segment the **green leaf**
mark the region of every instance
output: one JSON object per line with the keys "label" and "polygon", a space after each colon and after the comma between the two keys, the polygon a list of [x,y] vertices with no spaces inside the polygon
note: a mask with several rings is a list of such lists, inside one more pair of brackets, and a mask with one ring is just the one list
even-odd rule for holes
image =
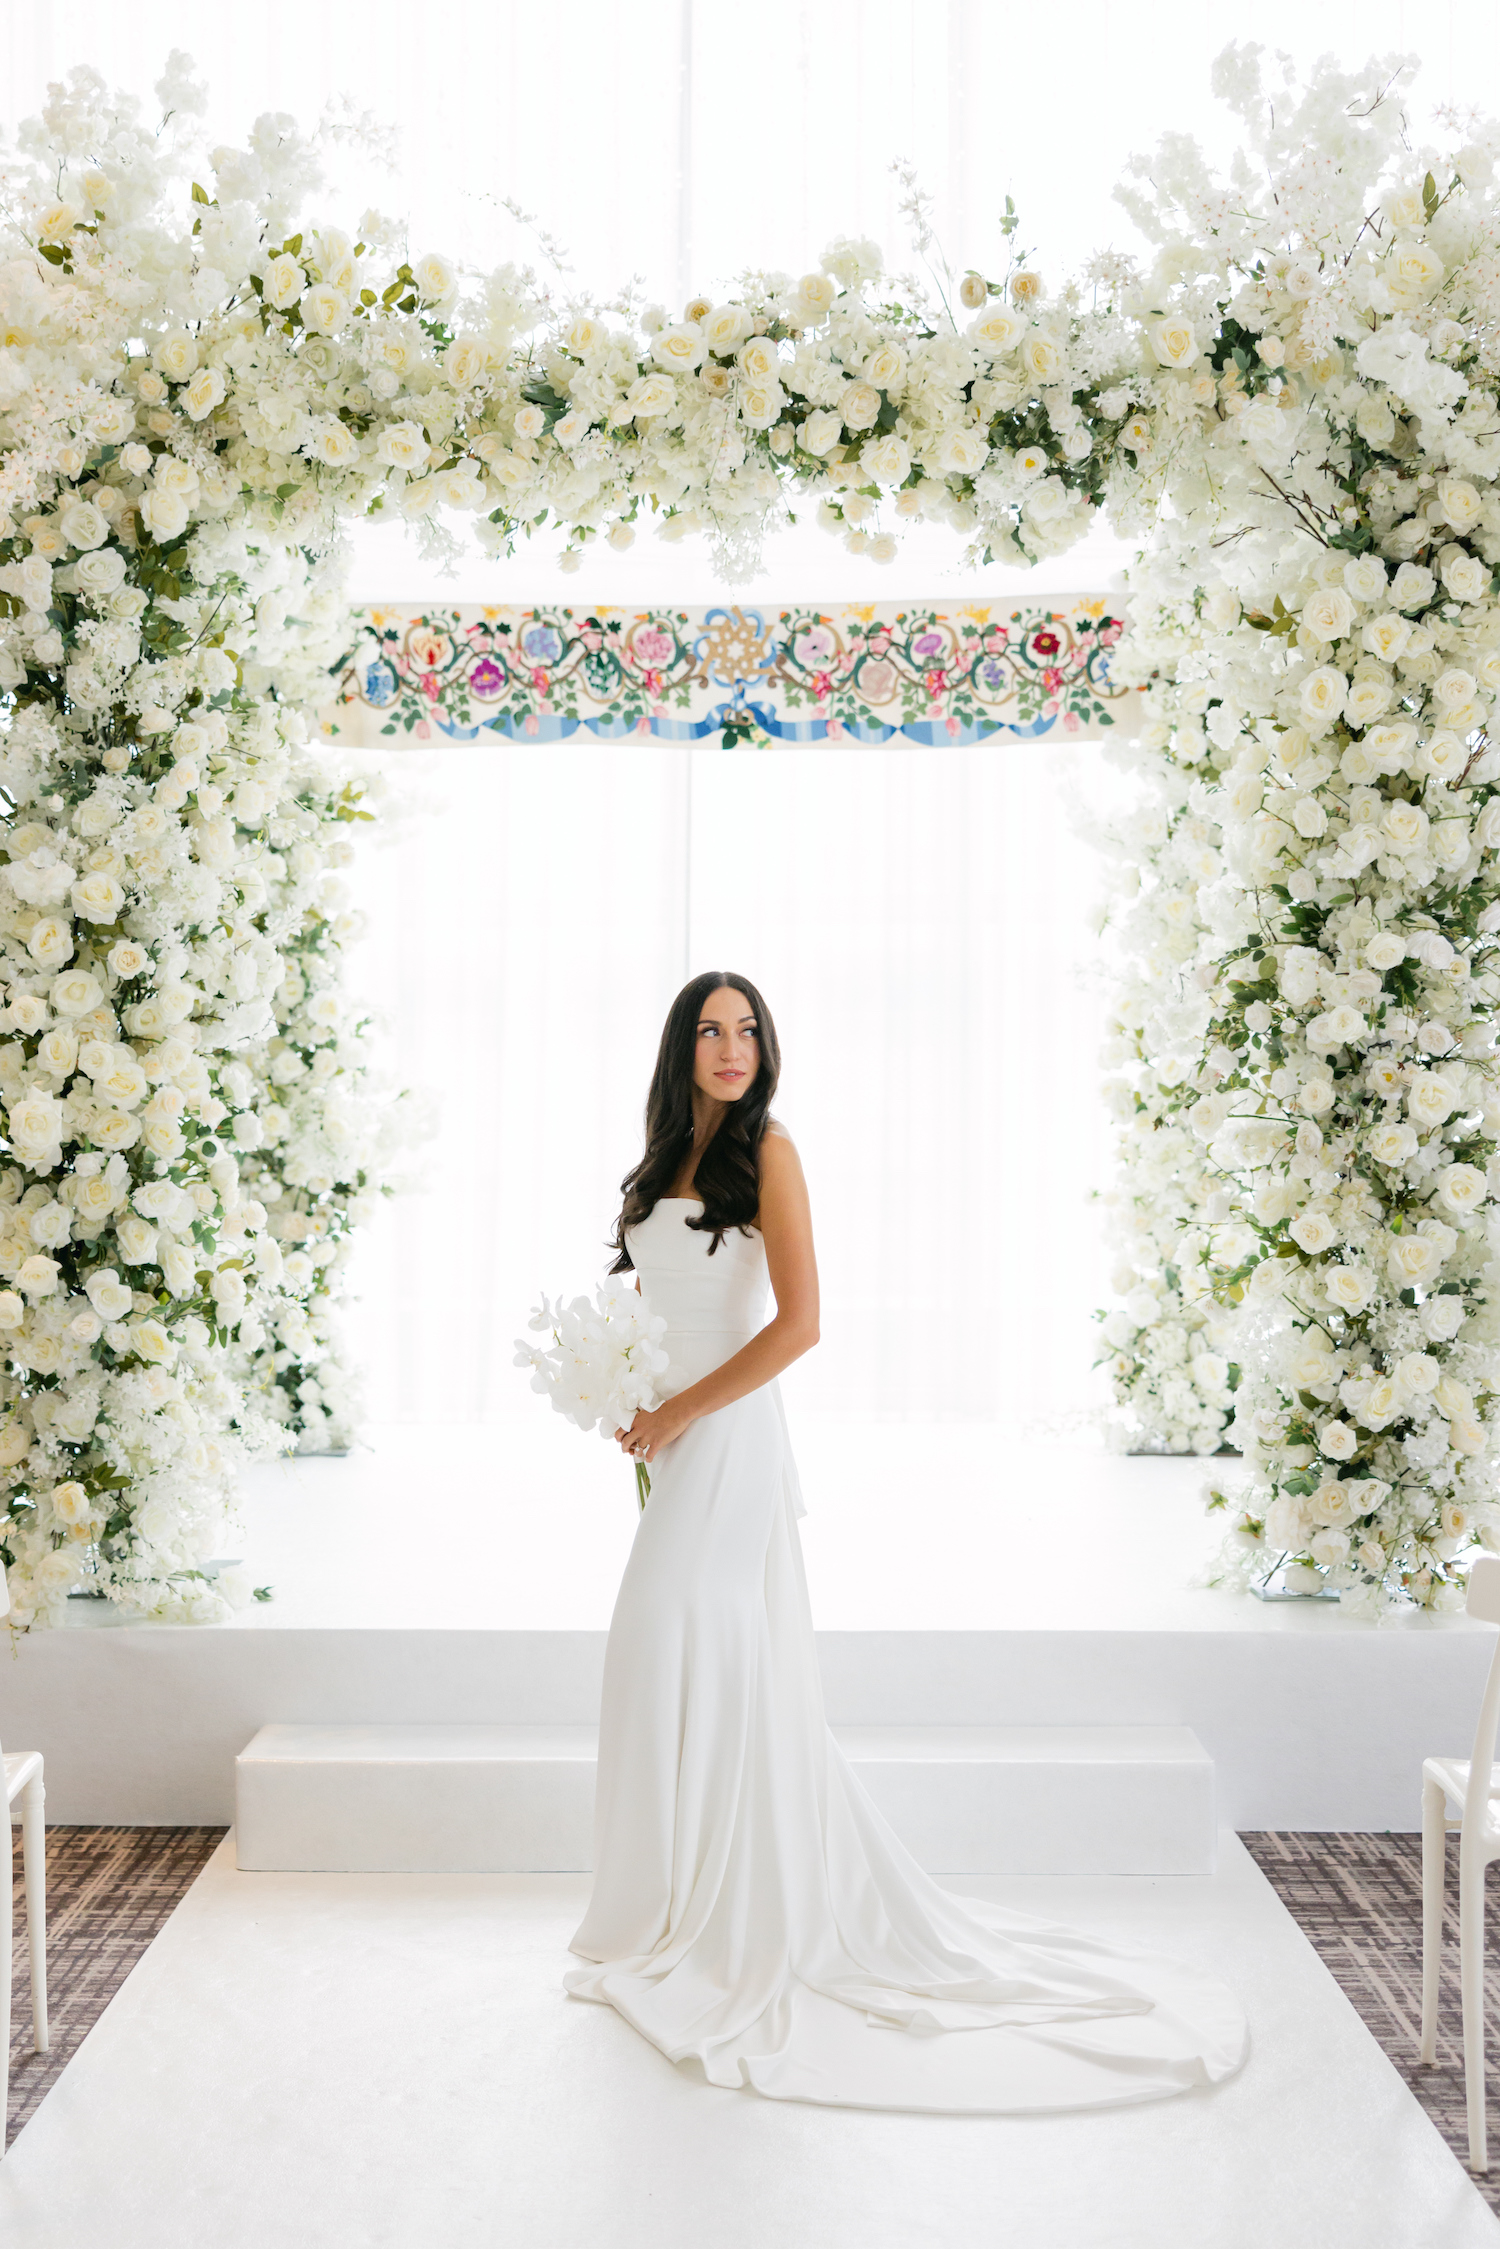
{"label": "green leaf", "polygon": [[191,186],[191,199],[195,204],[210,205],[212,201],[207,192],[196,180]]}
{"label": "green leaf", "polygon": [[1429,171],[1424,178],[1422,191],[1425,215],[1429,223],[1434,216],[1440,201],[1439,191],[1433,174]]}

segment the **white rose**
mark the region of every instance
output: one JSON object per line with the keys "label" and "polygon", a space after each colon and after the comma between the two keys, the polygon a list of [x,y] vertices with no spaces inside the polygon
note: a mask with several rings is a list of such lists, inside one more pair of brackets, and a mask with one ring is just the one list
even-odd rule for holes
{"label": "white rose", "polygon": [[1428,817],[1421,807],[1398,799],[1388,807],[1380,826],[1387,848],[1396,851],[1411,851],[1420,849],[1427,839],[1429,824]]}
{"label": "white rose", "polygon": [[1358,1449],[1358,1440],[1353,1426],[1339,1419],[1324,1425],[1319,1435],[1319,1448],[1326,1457],[1341,1461],[1350,1459]]}
{"label": "white rose", "polygon": [[70,921],[66,916],[50,914],[39,918],[32,928],[26,940],[28,953],[44,968],[62,968],[72,957],[75,949]]}
{"label": "white rose", "polygon": [[968,336],[992,358],[1007,356],[1016,348],[1025,332],[1025,323],[1015,312],[1003,304],[995,302],[969,325]]}
{"label": "white rose", "polygon": [[103,999],[103,989],[95,977],[86,970],[77,969],[68,971],[54,980],[49,991],[50,1003],[57,1014],[71,1018],[87,1014],[100,1005]]}
{"label": "white rose", "polygon": [[862,372],[866,380],[888,394],[898,391],[905,385],[907,371],[905,356],[895,344],[887,343],[878,348],[867,361]]}
{"label": "white rose", "polygon": [[1169,368],[1180,368],[1196,359],[1198,349],[1192,323],[1174,315],[1156,322],[1149,332],[1149,341],[1158,365]]}
{"label": "white rose", "polygon": [[1475,1167],[1458,1161],[1448,1166],[1437,1175],[1436,1190],[1438,1199],[1450,1212],[1465,1216],[1479,1207],[1485,1201],[1487,1190],[1485,1175]]}
{"label": "white rose", "polygon": [[[1352,681],[1346,699],[1344,716],[1351,729],[1362,730],[1373,725],[1389,706],[1392,691],[1384,681],[1360,676]],[[1381,731],[1410,739],[1409,729],[1389,728]]]}
{"label": "white rose", "polygon": [[1410,1125],[1397,1122],[1386,1122],[1375,1128],[1368,1141],[1369,1151],[1374,1161],[1387,1168],[1397,1168],[1410,1159],[1419,1145],[1416,1134]]}
{"label": "white rose", "polygon": [[852,431],[859,432],[874,426],[881,412],[881,399],[878,391],[869,383],[855,382],[846,387],[840,400],[839,408],[844,426]]}
{"label": "white rose", "polygon": [[1365,957],[1371,969],[1382,973],[1400,964],[1407,956],[1407,945],[1405,939],[1393,932],[1378,932],[1365,946]]}
{"label": "white rose", "polygon": [[767,430],[776,423],[786,403],[786,396],[778,382],[764,383],[749,381],[743,383],[738,396],[738,410],[740,418],[748,427],[757,430]]}
{"label": "white rose", "polygon": [[429,253],[417,261],[413,271],[418,296],[430,304],[439,304],[445,301],[456,292],[459,278],[456,268],[446,259],[437,253]]}
{"label": "white rose", "polygon": [[157,1245],[157,1231],[139,1217],[126,1217],[118,1223],[115,1232],[121,1255],[127,1264],[147,1264],[155,1261]]}
{"label": "white rose", "polygon": [[1342,638],[1350,631],[1354,618],[1354,606],[1348,593],[1341,587],[1325,587],[1314,593],[1305,603],[1301,615],[1303,625],[1322,641],[1333,642]]}
{"label": "white rose", "polygon": [[126,902],[126,893],[121,883],[111,874],[97,870],[84,874],[71,888],[71,901],[75,915],[97,923],[110,923],[117,919]]}
{"label": "white rose", "polygon": [[169,1240],[160,1245],[159,1262],[164,1281],[170,1293],[179,1299],[195,1293],[197,1271],[195,1258],[183,1244]]}
{"label": "white rose", "polygon": [[1310,733],[1323,733],[1336,721],[1342,711],[1349,683],[1342,671],[1330,666],[1321,666],[1312,671],[1302,683],[1299,700],[1303,720]]}
{"label": "white rose", "polygon": [[100,600],[117,591],[124,582],[126,572],[123,554],[113,546],[82,554],[74,565],[73,576],[79,592],[90,600]]}
{"label": "white rose", "polygon": [[1407,1112],[1419,1130],[1433,1129],[1445,1123],[1457,1104],[1457,1094],[1447,1079],[1426,1072],[1415,1075],[1407,1091]]}
{"label": "white rose", "polygon": [[942,475],[975,476],[982,470],[989,454],[988,438],[985,433],[976,429],[960,428],[949,431],[939,440],[935,459]]}
{"label": "white rose", "polygon": [[1468,603],[1480,601],[1489,593],[1491,582],[1491,571],[1485,563],[1470,555],[1460,553],[1447,557],[1441,566],[1442,583],[1455,600]]}
{"label": "white rose", "polygon": [[180,494],[153,484],[144,494],[139,504],[140,519],[144,527],[159,541],[169,540],[181,534],[188,524],[190,511],[187,500]]}
{"label": "white rose", "polygon": [[1413,1394],[1426,1395],[1436,1388],[1441,1372],[1438,1362],[1425,1353],[1415,1352],[1405,1354],[1398,1360],[1393,1372],[1400,1385]]}
{"label": "white rose", "polygon": [[1431,692],[1435,701],[1449,711],[1465,708],[1473,702],[1476,690],[1476,682],[1470,673],[1457,666],[1446,670],[1434,681]]}
{"label": "white rose", "polygon": [[756,382],[765,383],[779,378],[780,360],[775,344],[763,336],[754,336],[747,341],[738,354],[738,363],[743,373]]}
{"label": "white rose", "polygon": [[798,282],[796,292],[803,308],[820,318],[831,306],[837,293],[836,281],[828,274],[804,274]]}
{"label": "white rose", "polygon": [[694,322],[660,329],[652,342],[652,356],[658,367],[670,373],[695,369],[703,360],[707,347],[707,340],[702,329]]}
{"label": "white rose", "polygon": [[85,1290],[93,1307],[102,1319],[109,1321],[121,1319],[131,1309],[131,1291],[121,1283],[117,1273],[112,1269],[107,1268],[95,1272],[85,1283]]}
{"label": "white rose", "polygon": [[565,333],[564,341],[569,352],[580,359],[607,343],[607,331],[602,323],[592,315],[582,314],[575,317]]}
{"label": "white rose", "polygon": [[664,374],[654,374],[641,377],[632,385],[624,401],[624,413],[637,419],[653,418],[668,412],[676,403],[676,388],[670,377]]}
{"label": "white rose", "polygon": [[1436,492],[1438,502],[1448,523],[1460,533],[1468,532],[1478,523],[1483,509],[1481,496],[1473,484],[1462,478],[1447,476],[1439,479]]}
{"label": "white rose", "polygon": [[377,460],[411,474],[421,470],[429,459],[430,449],[424,432],[418,423],[408,420],[389,424],[381,434],[376,450]]}
{"label": "white rose", "polygon": [[750,332],[753,318],[744,306],[731,303],[715,307],[705,315],[700,327],[709,351],[721,357],[728,356],[734,352]]}
{"label": "white rose", "polygon": [[1020,352],[1021,363],[1028,376],[1038,385],[1054,385],[1063,377],[1065,363],[1061,348],[1053,337],[1040,331],[1031,331],[1023,341]]}
{"label": "white rose", "polygon": [[1355,600],[1368,605],[1384,597],[1387,586],[1387,573],[1385,565],[1378,556],[1366,554],[1354,558],[1343,567],[1343,584]]}
{"label": "white rose", "polygon": [[53,1295],[57,1289],[60,1271],[57,1261],[44,1255],[36,1254],[25,1258],[14,1277],[16,1284],[27,1296],[37,1298]]}
{"label": "white rose", "polygon": [[197,340],[191,333],[179,332],[162,339],[158,344],[154,355],[157,367],[170,381],[185,382],[199,365],[199,349]]}
{"label": "white rose", "polygon": [[473,337],[460,337],[453,343],[443,357],[443,371],[449,382],[458,390],[468,389],[480,380],[486,371],[489,357],[488,346],[483,340]]}
{"label": "white rose", "polygon": [[110,527],[108,519],[92,501],[74,499],[62,509],[57,519],[59,530],[71,546],[84,550],[96,549],[108,539]]}
{"label": "white rose", "polygon": [[269,262],[262,277],[262,291],[264,300],[273,310],[287,311],[296,303],[305,285],[305,276],[302,268],[294,257],[283,252]]}
{"label": "white rose", "polygon": [[307,289],[302,296],[300,308],[304,328],[314,334],[334,335],[344,324],[349,316],[349,301],[345,293],[321,281]]}
{"label": "white rose", "polygon": [[1374,1279],[1364,1267],[1352,1265],[1340,1265],[1325,1269],[1322,1278],[1325,1292],[1331,1304],[1344,1311],[1358,1312],[1369,1302],[1374,1288]]}
{"label": "white rose", "polygon": [[1405,1233],[1390,1239],[1387,1249],[1387,1264],[1392,1279],[1399,1288],[1428,1285],[1438,1276],[1445,1261],[1441,1243],[1424,1234]]}
{"label": "white rose", "polygon": [[1431,602],[1435,591],[1435,579],[1427,567],[1411,562],[1404,562],[1399,566],[1391,586],[1391,599],[1394,607],[1403,610],[1419,609]]}
{"label": "white rose", "polygon": [[1310,1209],[1303,1212],[1288,1230],[1291,1237],[1307,1255],[1320,1255],[1335,1244],[1338,1238],[1337,1231],[1325,1212]]}
{"label": "white rose", "polygon": [[149,1318],[131,1324],[127,1331],[129,1346],[137,1356],[149,1363],[170,1363],[176,1357],[177,1347],[161,1321]]}
{"label": "white rose", "polygon": [[887,485],[897,485],[903,482],[910,471],[911,459],[909,448],[900,438],[889,436],[863,445],[860,455],[860,465],[876,482]]}
{"label": "white rose", "polygon": [[203,420],[226,396],[226,386],[224,376],[218,368],[200,368],[181,396],[181,404],[190,417],[196,420]]}
{"label": "white rose", "polygon": [[809,414],[802,425],[801,444],[806,451],[817,456],[827,455],[839,441],[843,427],[841,415],[831,410],[820,410]]}
{"label": "white rose", "polygon": [[1412,627],[1408,619],[1393,612],[1387,612],[1369,619],[1362,630],[1362,646],[1383,663],[1392,664],[1398,660],[1410,638]]}

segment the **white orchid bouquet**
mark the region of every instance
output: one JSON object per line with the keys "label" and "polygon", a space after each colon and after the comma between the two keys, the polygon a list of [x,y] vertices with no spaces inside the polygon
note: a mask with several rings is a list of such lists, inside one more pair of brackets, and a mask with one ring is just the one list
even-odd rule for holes
{"label": "white orchid bouquet", "polygon": [[[527,1322],[533,1332],[551,1333],[553,1347],[545,1349],[518,1339],[515,1364],[532,1368],[532,1387],[582,1430],[597,1428],[608,1441],[629,1425],[638,1411],[652,1411],[660,1401],[659,1378],[668,1372],[670,1360],[658,1341],[667,1328],[665,1319],[651,1313],[643,1296],[622,1279],[612,1276],[597,1286],[593,1303],[581,1295],[568,1304],[543,1298]],[[643,1461],[635,1461],[638,1504],[643,1511],[650,1489],[650,1477]]]}

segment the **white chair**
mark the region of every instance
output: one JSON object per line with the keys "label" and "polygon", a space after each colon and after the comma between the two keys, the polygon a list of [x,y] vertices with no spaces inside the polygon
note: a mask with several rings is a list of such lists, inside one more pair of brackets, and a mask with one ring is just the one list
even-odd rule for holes
{"label": "white chair", "polygon": [[[1500,1856],[1500,1821],[1494,1800],[1500,1792],[1493,1770],[1500,1705],[1500,1645],[1497,1641],[1480,1709],[1471,1759],[1429,1758],[1423,1765],[1423,1927],[1421,2061],[1435,2063],[1439,1973],[1445,1884],[1445,1835],[1454,1828],[1460,1833],[1460,1973],[1470,2169],[1478,2173],[1488,2172],[1484,2040],[1485,1871],[1489,1862]],[[1478,1557],[1470,1570],[1466,1606],[1470,1616],[1500,1625],[1500,1555]]]}
{"label": "white chair", "polygon": [[[40,1751],[4,1752],[3,1760],[8,1808],[20,1800],[32,1998],[33,2044],[38,2053],[49,2051],[46,1983],[44,1769]],[[12,1992],[13,1886],[7,1866],[3,1886],[3,1906],[0,1910],[0,2067],[0,2150],[4,2150],[4,2122],[8,2113],[9,2037]],[[0,1618],[10,1611],[4,1570],[0,1566]],[[9,1844],[9,1810],[6,1829]]]}

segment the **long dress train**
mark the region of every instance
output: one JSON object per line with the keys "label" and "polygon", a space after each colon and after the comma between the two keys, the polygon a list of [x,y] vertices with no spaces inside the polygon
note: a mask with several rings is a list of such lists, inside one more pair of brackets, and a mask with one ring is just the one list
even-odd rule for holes
{"label": "long dress train", "polygon": [[[827,1728],[796,1518],[803,1512],[779,1391],[774,1383],[695,1423],[658,1458],[614,1611],[604,1668],[591,1903],[570,1947],[592,1965],[567,1973],[568,1992],[613,2006],[674,2062],[695,2056],[709,2081],[777,2098],[873,2108],[990,2113],[1114,2106],[1208,2085],[1232,2075],[1247,2050],[1243,2012],[1229,1989],[1203,1972],[944,1889],[919,1867],[866,1794]],[[710,1257],[708,1235],[685,1224],[696,1204],[668,1197],[628,1237],[647,1301],[667,1319],[673,1386],[684,1387],[730,1357],[763,1323],[769,1286],[761,1237],[732,1231]]]}

